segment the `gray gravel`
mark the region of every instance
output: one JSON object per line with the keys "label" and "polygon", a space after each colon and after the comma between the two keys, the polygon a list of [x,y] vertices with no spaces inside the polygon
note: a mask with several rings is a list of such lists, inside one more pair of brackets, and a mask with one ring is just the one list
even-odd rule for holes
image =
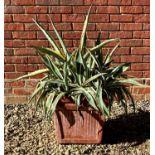
{"label": "gray gravel", "polygon": [[104,136],[102,145],[61,145],[56,143],[54,131],[53,124],[53,121],[50,127],[48,123],[44,118],[42,113],[38,111],[39,112],[34,113],[33,109],[25,105],[5,105],[5,155],[149,155],[150,145],[150,118],[149,105],[146,101],[142,101],[137,103],[136,114],[133,114],[130,107],[129,114],[126,118],[123,114],[123,109],[119,107],[119,105],[115,103],[112,109],[112,114],[107,120],[105,125]]}

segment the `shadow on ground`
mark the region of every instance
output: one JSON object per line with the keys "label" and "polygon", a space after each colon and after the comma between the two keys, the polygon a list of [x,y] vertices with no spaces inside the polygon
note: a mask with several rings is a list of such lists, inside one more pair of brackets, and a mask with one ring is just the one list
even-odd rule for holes
{"label": "shadow on ground", "polygon": [[109,120],[105,123],[103,139],[103,144],[114,144],[127,142],[130,143],[135,142],[134,146],[135,145],[138,145],[144,142],[148,139],[150,138],[150,112],[148,112],[140,111],[140,112],[133,114],[129,114],[128,116],[124,117],[123,115],[116,119]]}

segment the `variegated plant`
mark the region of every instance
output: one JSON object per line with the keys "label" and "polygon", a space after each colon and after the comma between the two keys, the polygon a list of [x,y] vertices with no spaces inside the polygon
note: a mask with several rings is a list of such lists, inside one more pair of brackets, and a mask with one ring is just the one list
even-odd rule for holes
{"label": "variegated plant", "polygon": [[[51,35],[46,31],[44,29],[38,22],[34,20],[35,23],[43,33],[48,40],[51,45],[51,48],[39,47],[34,47],[41,57],[46,67],[45,69],[38,70],[28,74],[20,77],[14,80],[18,80],[34,76],[40,74],[45,74],[44,78],[39,81],[30,99],[30,103],[34,98],[38,98],[35,103],[37,107],[41,105],[46,115],[50,118],[53,113],[54,112],[59,101],[63,96],[70,97],[74,100],[77,107],[81,106],[80,102],[82,99],[86,99],[89,106],[93,109],[102,113],[108,116],[114,99],[120,102],[125,109],[127,113],[127,101],[130,100],[134,108],[134,101],[131,94],[127,89],[127,85],[130,84],[141,86],[141,85],[136,78],[129,78],[123,74],[129,67],[131,63],[127,63],[116,66],[111,66],[112,61],[113,63],[112,55],[119,45],[119,39],[110,39],[100,43],[100,31],[97,39],[95,47],[88,48],[86,44],[86,31],[89,17],[90,9],[89,10],[85,20],[82,33],[79,47],[75,49],[72,53],[69,53],[65,45],[54,24],[50,18],[53,29],[58,39],[60,44],[57,43]],[[107,44],[113,42],[113,41],[117,42],[116,46],[104,57],[102,54],[102,48]]]}

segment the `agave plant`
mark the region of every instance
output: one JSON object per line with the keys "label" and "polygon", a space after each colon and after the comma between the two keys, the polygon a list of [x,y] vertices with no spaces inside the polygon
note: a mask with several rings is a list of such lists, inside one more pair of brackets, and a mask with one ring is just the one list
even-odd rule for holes
{"label": "agave plant", "polygon": [[[39,81],[31,97],[29,102],[33,101],[33,99],[37,98],[35,104],[42,107],[46,115],[50,118],[55,110],[60,99],[64,96],[72,98],[77,106],[77,107],[81,106],[81,100],[83,99],[87,100],[89,106],[93,109],[100,112],[104,115],[109,115],[113,101],[116,100],[120,102],[125,109],[125,112],[127,112],[127,101],[130,100],[134,109],[134,102],[133,98],[131,94],[128,90],[128,84],[131,84],[141,86],[141,85],[136,78],[129,78],[123,73],[129,69],[130,63],[126,63],[116,66],[111,66],[112,62],[113,62],[112,55],[119,45],[120,40],[118,38],[114,39],[109,39],[105,41],[101,42],[101,34],[99,31],[98,37],[96,41],[95,47],[88,48],[86,44],[87,37],[86,36],[86,31],[90,12],[90,8],[85,19],[79,47],[75,49],[72,53],[69,53],[51,18],[50,19],[54,31],[58,39],[60,44],[58,44],[54,39],[38,22],[34,20],[35,23],[43,33],[51,45],[51,48],[39,47],[34,47],[39,55],[40,55],[46,67],[45,69],[41,69],[20,77],[14,80],[14,81],[34,76],[40,74],[45,74],[44,78]],[[102,52],[102,48],[107,44],[113,42],[113,41],[117,42],[116,46],[106,55],[104,56]]]}

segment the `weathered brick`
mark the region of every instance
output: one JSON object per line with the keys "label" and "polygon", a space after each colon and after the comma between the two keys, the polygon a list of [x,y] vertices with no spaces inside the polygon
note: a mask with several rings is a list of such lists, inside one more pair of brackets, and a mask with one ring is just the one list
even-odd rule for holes
{"label": "weathered brick", "polygon": [[135,46],[142,46],[143,43],[141,39],[122,39],[120,42],[120,46],[134,47]]}
{"label": "weathered brick", "polygon": [[5,40],[4,45],[4,46],[9,48],[16,47],[16,48],[19,47],[24,47],[25,45],[25,41],[23,40]]}
{"label": "weathered brick", "polygon": [[146,5],[150,5],[150,0],[132,0],[132,5],[141,5],[139,6]]}
{"label": "weathered brick", "polygon": [[94,0],[96,1],[88,0],[84,0],[84,4],[87,5],[91,5],[91,4],[99,6],[97,5],[107,5],[107,0]]}
{"label": "weathered brick", "polygon": [[14,54],[17,56],[25,56],[36,55],[36,49],[32,48],[15,48],[14,50]]}
{"label": "weathered brick", "polygon": [[[83,25],[85,24],[81,23],[73,23],[73,30],[74,30],[78,31],[83,29]],[[95,23],[91,24],[93,23],[89,24],[88,25],[87,30],[95,30]]]}
{"label": "weathered brick", "polygon": [[28,32],[13,32],[13,38],[16,39],[35,39],[36,37],[36,32],[32,32],[26,31]]}
{"label": "weathered brick", "polygon": [[5,64],[24,64],[28,62],[27,57],[16,56],[15,55],[13,59],[12,56],[5,56],[4,60]]}
{"label": "weathered brick", "polygon": [[34,71],[38,69],[38,65],[37,64],[29,65],[23,64],[19,64],[14,67],[16,67],[16,71],[19,72],[30,72]]}
{"label": "weathered brick", "polygon": [[25,85],[25,81],[17,81],[15,82],[6,82],[5,85],[6,88],[13,87],[18,88],[26,86]]}
{"label": "weathered brick", "polygon": [[110,21],[113,22],[132,22],[133,17],[131,16],[133,15],[110,15]]}
{"label": "weathered brick", "polygon": [[75,0],[77,1],[73,0],[60,0],[60,5],[83,5],[83,0]]}
{"label": "weathered brick", "polygon": [[34,13],[40,13],[38,14],[43,13],[47,13],[48,11],[48,7],[46,6],[27,6],[29,7],[25,7],[25,12],[29,14]]}
{"label": "weathered brick", "polygon": [[50,15],[49,13],[49,16],[48,15],[44,14],[38,14],[37,17],[37,21],[40,22],[50,22],[50,18],[48,17],[51,16],[53,21],[56,22],[60,22],[61,21],[60,14],[56,14],[52,15],[54,14]]}
{"label": "weathered brick", "polygon": [[15,72],[8,72],[4,74],[4,78],[7,79],[13,79],[18,78],[18,77],[23,75],[24,73],[23,72],[19,73]]}
{"label": "weathered brick", "polygon": [[113,30],[119,30],[119,24],[117,23],[100,23],[96,24],[97,29],[100,30],[110,30],[108,31]]}
{"label": "weathered brick", "polygon": [[140,23],[121,23],[120,26],[120,30],[130,30],[128,31],[133,30],[142,30],[142,24]]}
{"label": "weathered brick", "polygon": [[[94,31],[90,32],[87,32],[87,37],[90,39],[96,39],[98,36],[98,32],[92,32]],[[101,32],[101,39],[109,38],[108,37],[108,32]]]}
{"label": "weathered brick", "polygon": [[25,42],[25,46],[29,47],[38,46],[42,46],[47,47],[48,45],[48,41],[42,40],[26,40]]}
{"label": "weathered brick", "polygon": [[59,0],[36,0],[35,4],[36,3],[38,5],[58,5],[59,4]]}
{"label": "weathered brick", "polygon": [[12,39],[12,33],[9,31],[5,31],[4,34],[4,39],[10,39],[8,40]]}
{"label": "weathered brick", "polygon": [[10,5],[11,4],[11,0],[5,0],[4,2],[4,6]]}
{"label": "weathered brick", "polygon": [[[57,30],[61,30],[66,31],[72,30],[72,24],[70,23],[56,23],[55,26]],[[49,28],[49,30],[53,30],[53,27],[50,23]]]}
{"label": "weathered brick", "polygon": [[134,63],[136,64],[131,64],[131,69],[136,71],[140,70],[138,71],[143,71],[151,69],[150,68],[150,64],[148,63]]}
{"label": "weathered brick", "polygon": [[148,31],[134,31],[133,33],[133,37],[138,39],[139,38],[145,39],[146,37],[146,39],[149,38],[150,38],[150,32]]}
{"label": "weathered brick", "polygon": [[13,31],[20,30],[24,30],[24,24],[20,23],[6,23],[5,22],[4,27],[5,32],[7,30],[8,31],[10,31],[15,30]]}
{"label": "weathered brick", "polygon": [[116,49],[115,54],[118,55],[116,54],[121,55],[128,55],[130,52],[130,48],[128,47],[120,47]]}
{"label": "weathered brick", "polygon": [[143,39],[143,46],[150,46],[150,39]]}
{"label": "weathered brick", "polygon": [[22,22],[26,23],[33,22],[32,18],[33,19],[36,19],[36,15],[31,15],[33,14],[29,15],[31,14],[15,14],[17,15],[13,15],[13,21],[16,22]]}
{"label": "weathered brick", "polygon": [[134,21],[138,23],[149,23],[150,21],[150,16],[148,14],[145,14],[141,15],[134,15]]}
{"label": "weathered brick", "polygon": [[130,77],[134,77],[141,78],[143,77],[143,73],[140,71],[127,71],[127,75]]}
{"label": "weathered brick", "polygon": [[84,16],[83,15],[75,14],[66,14],[68,15],[62,14],[62,22],[75,22],[73,23],[78,22],[83,22],[84,20]]}
{"label": "weathered brick", "polygon": [[15,69],[14,65],[10,65],[6,64],[4,66],[4,72],[14,72],[15,70]]}
{"label": "weathered brick", "polygon": [[9,23],[12,22],[12,15],[6,14],[4,16],[4,21],[5,23]]}
{"label": "weathered brick", "polygon": [[132,38],[132,32],[126,31],[112,31],[114,32],[110,32],[110,38]]}
{"label": "weathered brick", "polygon": [[72,13],[72,7],[70,6],[51,6],[49,9],[50,13],[63,13],[67,14],[68,13]]}
{"label": "weathered brick", "polygon": [[148,55],[144,56],[143,57],[143,62],[150,62],[150,56]]}
{"label": "weathered brick", "polygon": [[97,6],[96,9],[96,13],[101,13],[105,14],[109,13],[112,14],[119,13],[119,7],[117,6]]}
{"label": "weathered brick", "polygon": [[15,96],[5,96],[4,99],[5,104],[26,104],[28,100],[29,99],[25,96],[17,96],[19,97]]}
{"label": "weathered brick", "polygon": [[132,48],[131,49],[131,54],[136,54],[141,55],[141,54],[145,55],[146,54],[150,54],[150,48],[148,47],[134,47]]}
{"label": "weathered brick", "polygon": [[130,55],[126,56],[121,56],[121,62],[142,62],[142,56],[135,56]]}
{"label": "weathered brick", "polygon": [[[74,6],[73,9],[73,13],[84,14],[86,14],[87,13],[90,6]],[[90,13],[95,13],[96,12],[96,8],[94,5],[91,9]]]}
{"label": "weathered brick", "polygon": [[143,12],[146,13],[148,13],[149,15],[150,11],[150,6],[144,6],[143,8]]}
{"label": "weathered brick", "polygon": [[7,6],[6,8],[5,6],[4,13],[7,14],[15,14],[24,13],[25,11],[23,6]]}
{"label": "weathered brick", "polygon": [[13,56],[14,54],[13,49],[11,48],[5,48],[4,51],[4,56]]}
{"label": "weathered brick", "polygon": [[150,30],[150,24],[147,23],[143,23],[143,30]]}
{"label": "weathered brick", "polygon": [[109,22],[109,15],[101,14],[94,14],[90,15],[90,17],[89,21],[91,22],[100,23],[105,22]]}
{"label": "weathered brick", "polygon": [[[26,23],[25,25],[24,23],[25,29],[26,30],[33,31],[40,30],[36,24],[34,23]],[[48,30],[48,24],[46,23],[40,23],[42,27],[46,30]]]}
{"label": "weathered brick", "polygon": [[20,96],[21,94],[21,96],[26,95],[30,95],[32,93],[33,89],[28,88],[30,89],[22,88],[14,88],[13,90],[13,94]]}
{"label": "weathered brick", "polygon": [[39,56],[32,56],[28,57],[28,63],[31,64],[38,64],[42,63],[41,57]]}
{"label": "weathered brick", "polygon": [[120,8],[120,12],[123,13],[125,13],[129,14],[129,13],[133,14],[142,13],[143,12],[143,8],[140,6],[121,6]]}
{"label": "weathered brick", "polygon": [[108,5],[131,5],[131,0],[108,0]]}
{"label": "weathered brick", "polygon": [[73,32],[69,31],[68,32],[64,32],[62,33],[62,37],[65,39],[72,39],[72,38],[76,39],[80,39],[81,35],[81,32],[77,31]]}
{"label": "weathered brick", "polygon": [[35,0],[11,0],[11,4],[14,5],[34,5],[35,4]]}

